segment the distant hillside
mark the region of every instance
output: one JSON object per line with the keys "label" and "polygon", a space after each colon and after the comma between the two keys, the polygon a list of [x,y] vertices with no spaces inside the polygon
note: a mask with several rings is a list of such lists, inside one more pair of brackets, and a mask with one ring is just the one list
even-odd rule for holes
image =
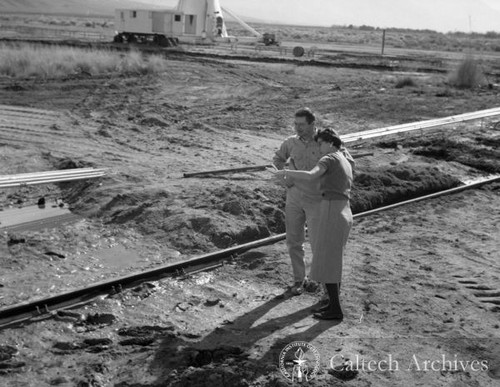
{"label": "distant hillside", "polygon": [[229,8],[238,14],[270,20],[280,20],[281,24],[326,26],[337,25],[351,25],[359,26],[364,25],[385,28],[393,27],[415,29],[431,29],[442,32],[453,31],[500,31],[500,0],[307,0],[220,0],[222,5]]}
{"label": "distant hillside", "polygon": [[160,7],[157,5],[148,5],[143,2],[128,0],[38,0],[0,0],[0,13],[30,13],[53,14],[64,14],[87,15],[87,14],[108,16],[113,15],[116,8],[170,8],[168,7]]}

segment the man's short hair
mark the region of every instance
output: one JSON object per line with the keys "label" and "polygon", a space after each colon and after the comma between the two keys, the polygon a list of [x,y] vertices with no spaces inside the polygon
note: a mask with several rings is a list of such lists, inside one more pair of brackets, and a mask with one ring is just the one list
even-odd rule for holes
{"label": "man's short hair", "polygon": [[296,111],[295,116],[296,117],[305,117],[308,124],[315,122],[315,116],[314,114],[309,108],[305,107],[306,108],[302,108]]}

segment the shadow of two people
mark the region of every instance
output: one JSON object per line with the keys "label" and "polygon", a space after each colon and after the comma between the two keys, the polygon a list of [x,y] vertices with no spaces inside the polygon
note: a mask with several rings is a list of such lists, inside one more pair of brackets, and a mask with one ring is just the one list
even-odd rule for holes
{"label": "shadow of two people", "polygon": [[[298,322],[311,316],[311,305],[289,314],[284,315],[278,310],[279,317],[270,318],[258,325],[254,325],[256,322],[288,299],[285,293],[271,299],[254,309],[236,318],[233,322],[222,327],[218,327],[198,341],[190,340],[181,334],[171,335],[162,339],[159,349],[150,365],[150,372],[158,377],[155,385],[166,383],[172,379],[172,372],[178,377],[182,377],[182,373],[189,369],[190,386],[205,385],[207,374],[214,370],[233,365],[239,369],[237,377],[252,380],[262,375],[279,373],[279,354],[285,346],[294,341],[310,342],[325,331],[340,323],[339,321],[326,321],[312,320],[306,330],[295,333],[290,333],[275,340],[266,352],[257,358],[250,357],[252,349],[258,342],[271,335],[278,330],[290,327]],[[196,384],[196,374],[199,370],[199,384]]]}

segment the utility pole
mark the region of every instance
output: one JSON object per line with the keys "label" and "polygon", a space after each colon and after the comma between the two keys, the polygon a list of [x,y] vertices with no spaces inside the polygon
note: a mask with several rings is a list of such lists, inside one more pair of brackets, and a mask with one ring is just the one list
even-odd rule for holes
{"label": "utility pole", "polygon": [[384,55],[385,41],[386,30],[384,28],[382,38],[382,44],[381,53],[382,57]]}

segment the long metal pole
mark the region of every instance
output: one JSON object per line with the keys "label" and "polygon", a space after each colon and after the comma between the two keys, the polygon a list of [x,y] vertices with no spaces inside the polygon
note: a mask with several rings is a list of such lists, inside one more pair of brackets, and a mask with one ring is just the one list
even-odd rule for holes
{"label": "long metal pole", "polygon": [[343,135],[340,136],[343,142],[347,143],[362,140],[412,131],[417,130],[431,128],[455,123],[496,116],[500,115],[500,108],[495,108],[479,111],[440,118],[391,126],[383,128],[375,129]]}
{"label": "long metal pole", "polygon": [[[190,177],[202,176],[216,174],[220,174],[240,172],[253,171],[259,171],[264,170],[267,168],[271,168],[273,167],[270,163],[269,165],[265,165],[246,167],[233,168],[217,170],[205,171],[186,173],[183,174],[183,177],[187,178]],[[352,154],[350,155],[355,159],[363,157],[370,156],[374,155],[375,154],[372,152]]]}
{"label": "long metal pole", "polygon": [[244,28],[258,38],[262,36],[260,33],[246,23],[239,17],[233,12],[227,8],[223,7],[221,7],[223,11],[224,12],[225,12],[231,16]]}
{"label": "long metal pole", "polygon": [[259,166],[244,167],[216,170],[206,171],[189,173],[185,173],[184,172],[183,177],[187,178],[188,177],[202,176],[216,174],[221,174],[234,172],[257,171],[264,170],[267,168],[272,167],[272,165],[261,165]]}

